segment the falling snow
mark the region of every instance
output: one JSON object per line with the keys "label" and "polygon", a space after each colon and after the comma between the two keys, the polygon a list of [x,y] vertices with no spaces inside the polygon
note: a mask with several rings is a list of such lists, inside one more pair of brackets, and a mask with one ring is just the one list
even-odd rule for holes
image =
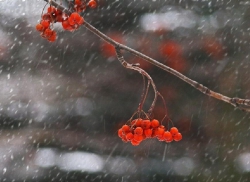
{"label": "falling snow", "polygon": [[[10,0],[0,0],[0,162],[0,181],[21,182],[50,181],[59,182],[63,181],[110,182],[162,182],[166,181],[209,182],[215,181],[236,182],[248,182],[250,173],[250,122],[249,114],[233,107],[202,94],[174,76],[124,51],[122,54],[128,63],[139,63],[141,67],[150,74],[166,102],[167,112],[159,98],[152,115],[156,118],[162,119],[166,112],[174,125],[178,127],[183,136],[182,141],[173,143],[159,142],[154,139],[144,141],[136,147],[121,141],[117,135],[117,130],[128,121],[136,110],[140,101],[143,89],[143,79],[138,73],[123,68],[118,61],[113,47],[82,27],[73,32],[64,31],[60,23],[53,24],[53,28],[57,33],[57,40],[52,43],[43,39],[35,28],[39,21],[46,2],[42,0]],[[250,45],[250,2],[246,0],[203,0],[148,0],[132,1],[110,0],[106,1],[98,0],[98,8],[88,9],[82,14],[85,20],[113,39],[143,53],[197,81],[211,89],[230,97],[250,98]],[[148,111],[154,96],[151,87],[143,109]],[[163,123],[167,128],[171,124],[166,118]],[[68,0],[62,0],[62,6],[68,6]]]}

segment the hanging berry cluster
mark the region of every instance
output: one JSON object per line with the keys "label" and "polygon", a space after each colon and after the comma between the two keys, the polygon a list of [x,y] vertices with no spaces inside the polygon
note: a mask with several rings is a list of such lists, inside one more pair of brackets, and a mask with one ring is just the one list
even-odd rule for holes
{"label": "hanging berry cluster", "polygon": [[118,131],[118,135],[122,140],[124,142],[131,142],[132,145],[136,146],[140,144],[143,140],[151,138],[156,138],[160,141],[164,141],[168,143],[172,142],[173,141],[179,141],[182,139],[182,135],[178,130],[176,127],[171,127],[169,131],[167,130],[166,129],[164,125],[160,125],[159,121],[155,119],[151,120],[138,118],[139,119],[135,119],[128,125],[123,125]]}
{"label": "hanging berry cluster", "polygon": [[42,18],[39,24],[36,25],[36,30],[40,32],[41,32],[41,36],[51,42],[55,41],[57,36],[56,32],[52,29],[53,24],[57,22],[61,23],[64,30],[73,31],[79,28],[79,26],[83,24],[84,22],[83,16],[82,18],[79,13],[83,12],[87,7],[94,8],[96,8],[97,4],[95,0],[90,0],[87,4],[86,0],[75,0],[73,8],[71,8],[73,12],[69,15],[64,13],[60,10],[52,6],[48,7],[46,14],[42,14]]}

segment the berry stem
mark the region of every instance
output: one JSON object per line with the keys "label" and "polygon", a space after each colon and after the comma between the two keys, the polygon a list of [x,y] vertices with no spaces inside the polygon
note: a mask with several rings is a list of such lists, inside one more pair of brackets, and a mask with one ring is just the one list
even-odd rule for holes
{"label": "berry stem", "polygon": [[[226,96],[220,93],[215,92],[209,89],[203,85],[191,79],[177,71],[159,62],[154,59],[143,54],[131,48],[119,43],[115,41],[98,30],[90,24],[89,23],[85,21],[84,26],[90,31],[102,39],[115,47],[117,47],[121,50],[125,50],[136,56],[141,58],[148,62],[173,75],[177,77],[193,87],[198,90],[204,94],[219,100],[223,101],[232,105],[237,108],[238,108],[243,111],[250,112],[250,99],[246,99],[236,98],[237,97],[231,98]],[[59,4],[53,0],[45,0],[43,1],[47,2],[58,9],[69,15],[72,13],[71,11]]]}
{"label": "berry stem", "polygon": [[[166,102],[164,99],[164,97],[159,93],[161,92],[158,92],[158,96],[160,96],[164,105],[164,107],[166,111],[164,112],[166,112],[161,122],[162,123],[166,117],[167,119],[167,120],[171,122],[172,126],[173,124],[172,120],[168,117],[167,109]],[[167,124],[169,124],[168,121]],[[168,125],[168,127],[169,127],[169,126]]]}
{"label": "berry stem", "polygon": [[148,80],[147,85],[146,87],[145,82],[145,77],[142,73],[143,81],[143,91],[141,96],[141,100],[139,104],[138,109],[140,112],[143,108],[143,106],[145,102],[148,92],[150,84],[150,80]]}
{"label": "berry stem", "polygon": [[145,76],[148,80],[149,81],[148,85],[147,86],[146,92],[142,101],[145,102],[146,97],[148,92],[149,82],[152,85],[153,89],[155,94],[154,99],[151,105],[149,110],[148,111],[148,112],[150,116],[155,106],[155,104],[157,100],[158,92],[156,88],[156,86],[152,78],[151,77],[146,71],[139,67],[132,65],[134,64],[129,64],[129,63],[125,61],[122,55],[119,47],[116,47],[116,51],[117,57],[121,64],[126,68],[134,70]]}

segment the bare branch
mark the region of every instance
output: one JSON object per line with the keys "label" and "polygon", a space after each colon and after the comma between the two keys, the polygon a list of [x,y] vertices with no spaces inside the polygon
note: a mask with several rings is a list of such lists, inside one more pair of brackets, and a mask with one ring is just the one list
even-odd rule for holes
{"label": "bare branch", "polygon": [[[124,60],[123,56],[122,56],[119,48],[117,47],[116,46],[116,51],[117,57],[121,64],[126,68],[134,70],[138,72],[147,78],[151,85],[152,85],[155,95],[154,99],[151,105],[151,106],[148,111],[148,112],[150,116],[155,106],[155,104],[157,100],[158,92],[156,88],[156,86],[153,80],[149,74],[144,70],[143,69],[133,65],[134,64],[130,64]],[[145,101],[146,95],[148,91],[148,87],[149,85],[148,83],[146,93],[143,99],[143,103]],[[143,105],[140,106],[143,107]]]}
{"label": "bare branch", "polygon": [[[131,48],[119,43],[115,41],[98,30],[90,24],[89,23],[85,21],[84,26],[93,33],[105,41],[109,43],[120,50],[124,50],[129,52],[140,58],[141,58],[165,71],[166,71],[182,80],[195,88],[201,92],[207,95],[212,97],[230,104],[244,111],[249,112],[250,112],[250,99],[232,98],[223,95],[219,93],[215,92],[211,90],[199,83],[189,78],[177,71],[159,62],[154,59],[143,54]],[[53,0],[44,0],[62,11],[67,14],[70,15],[72,12],[63,7]],[[122,66],[127,66],[127,64],[128,63],[123,63],[121,64],[126,64]]]}

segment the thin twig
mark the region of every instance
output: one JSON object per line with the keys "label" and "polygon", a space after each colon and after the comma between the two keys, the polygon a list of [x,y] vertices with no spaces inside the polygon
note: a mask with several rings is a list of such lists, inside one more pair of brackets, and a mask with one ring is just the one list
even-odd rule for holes
{"label": "thin twig", "polygon": [[[128,51],[136,56],[141,58],[165,71],[166,71],[175,76],[179,78],[201,92],[216,99],[223,101],[232,105],[244,111],[249,112],[250,112],[250,99],[232,98],[228,97],[224,95],[213,91],[209,89],[203,85],[191,79],[177,71],[159,62],[154,59],[143,54],[131,48],[119,43],[115,41],[98,30],[90,24],[89,23],[85,21],[84,26],[90,31],[105,41],[109,43],[115,47],[119,47],[119,49]],[[73,12],[70,11],[53,0],[44,0],[62,11],[67,14],[69,15]]]}
{"label": "thin twig", "polygon": [[146,86],[145,81],[145,77],[146,76],[142,75],[143,81],[143,88],[141,96],[141,99],[139,103],[138,110],[142,110],[143,107],[142,102],[145,95],[145,88]]}
{"label": "thin twig", "polygon": [[129,64],[129,63],[125,61],[122,55],[119,47],[115,47],[116,51],[117,57],[120,63],[126,68],[134,70],[145,76],[150,82],[150,83],[152,86],[155,94],[154,99],[148,111],[148,112],[150,116],[155,106],[155,104],[157,100],[158,92],[156,88],[156,86],[153,80],[149,74],[144,70],[143,69],[133,65],[134,64]]}
{"label": "thin twig", "polygon": [[141,99],[139,103],[138,109],[140,112],[143,108],[146,98],[147,97],[150,84],[150,82],[148,79],[147,83],[147,87],[145,83],[146,82],[145,77],[143,74],[141,74],[143,79],[143,91],[142,89]]}
{"label": "thin twig", "polygon": [[[165,110],[166,113],[165,114],[161,122],[161,124],[166,117],[168,121],[170,121],[173,126],[174,126],[173,122],[168,116],[167,110],[168,112],[166,102],[164,98],[161,94],[160,92],[156,93],[159,95],[157,96],[160,96],[162,100]],[[168,126],[169,128],[169,122],[167,122]]]}
{"label": "thin twig", "polygon": [[147,97],[150,84],[150,80],[148,80],[146,88],[145,86],[144,88],[143,91],[144,89],[143,93],[140,104],[139,105],[138,109],[141,110],[143,109],[143,106]]}

